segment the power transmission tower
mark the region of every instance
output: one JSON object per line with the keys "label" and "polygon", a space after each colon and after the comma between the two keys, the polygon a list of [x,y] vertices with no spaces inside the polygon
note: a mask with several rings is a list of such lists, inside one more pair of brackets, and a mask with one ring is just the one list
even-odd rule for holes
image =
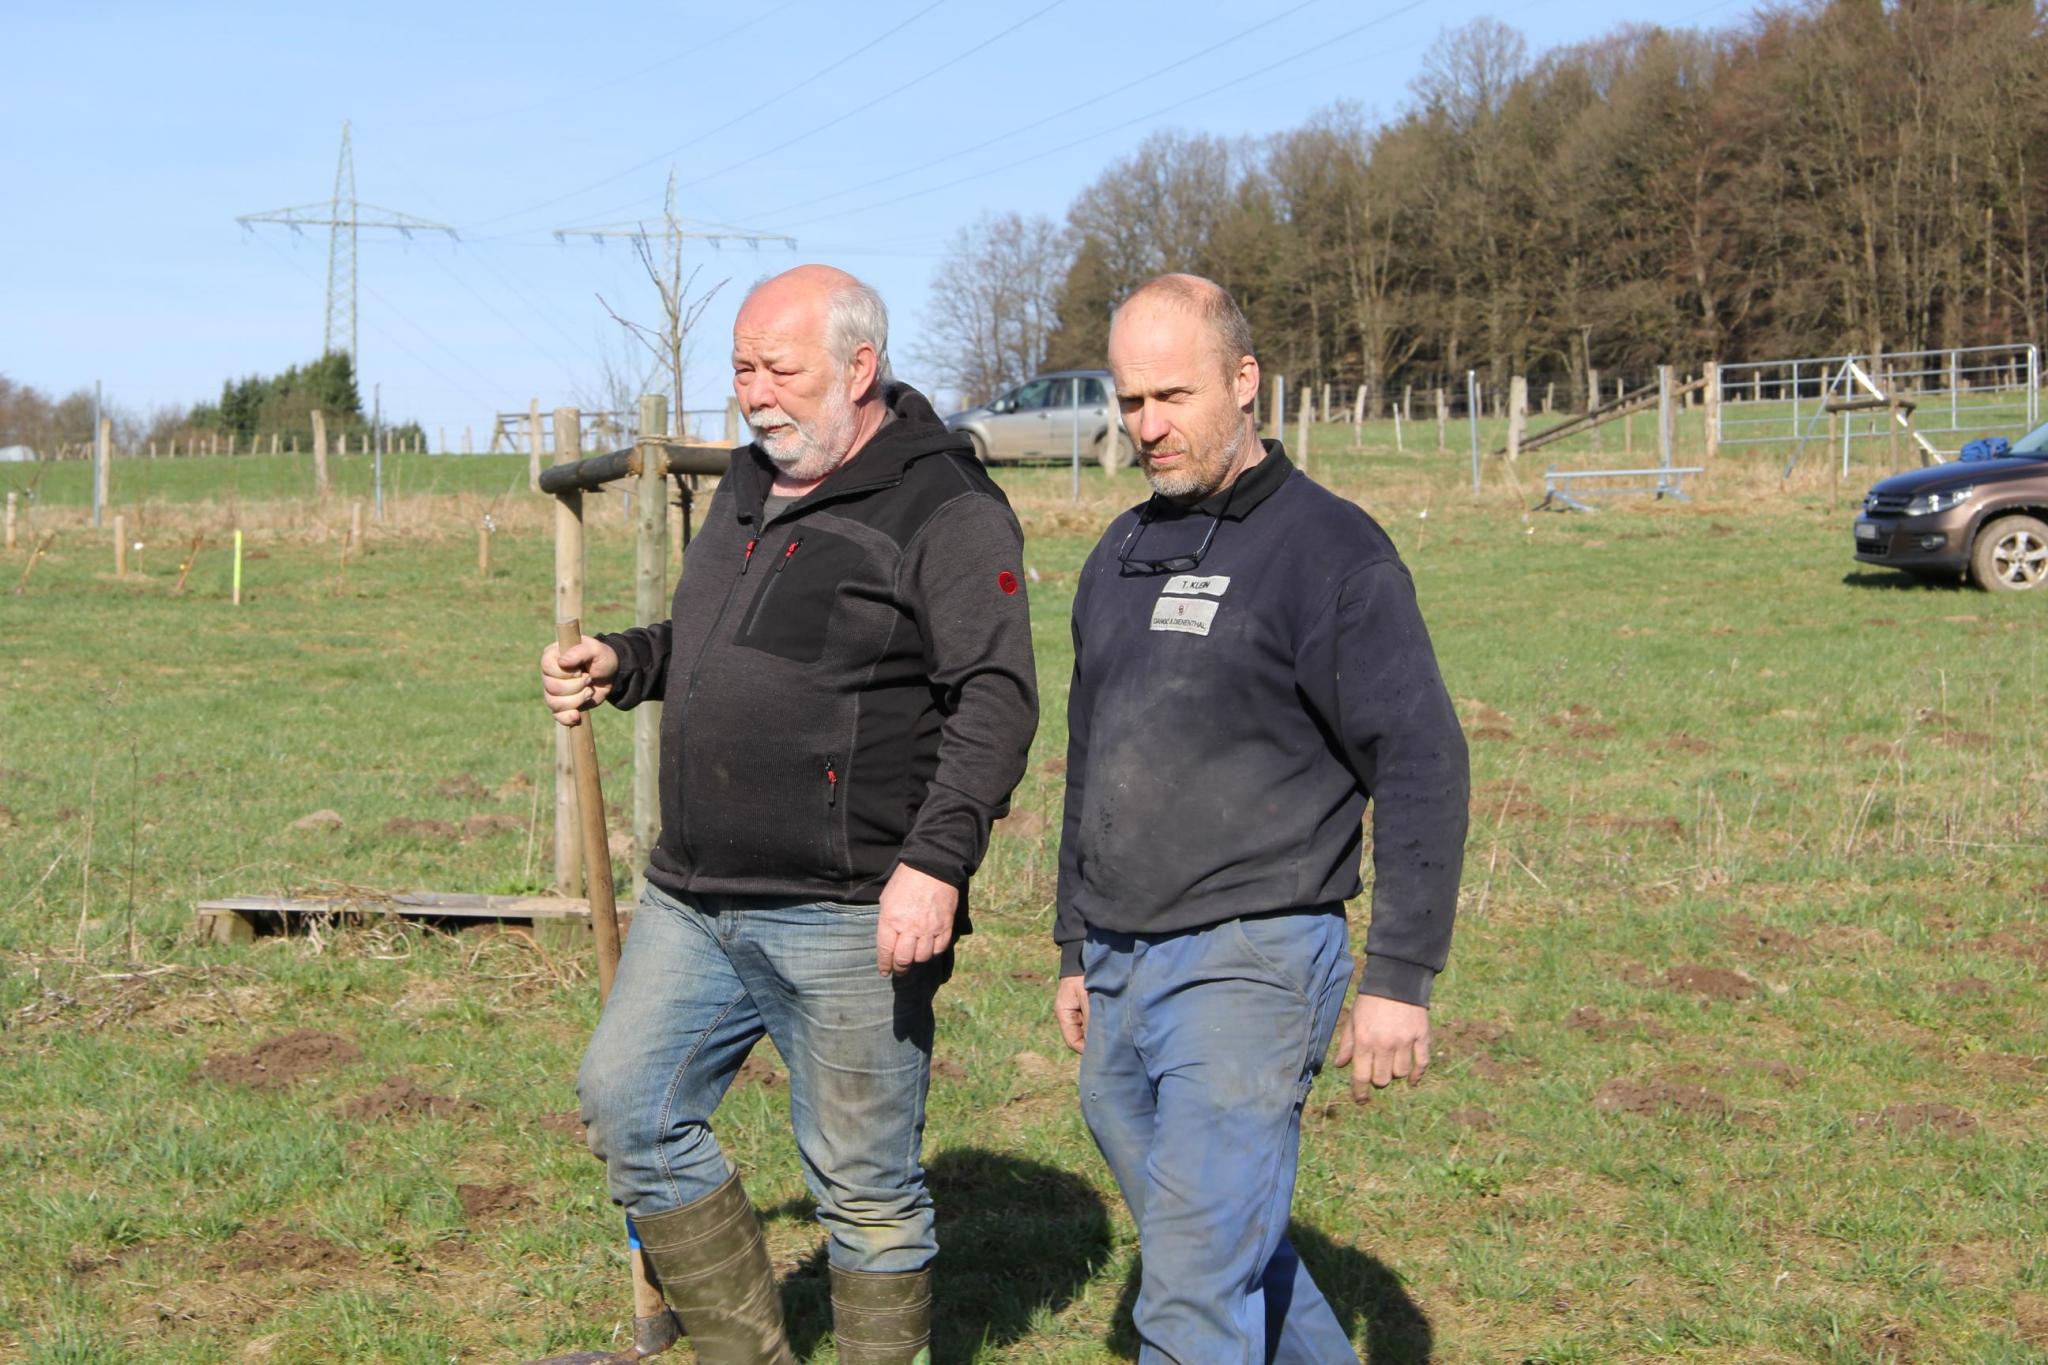
{"label": "power transmission tower", "polygon": [[361,229],[391,229],[409,238],[414,231],[446,233],[453,240],[458,235],[452,227],[407,214],[360,202],[356,196],[350,125],[344,120],[332,200],[237,217],[246,231],[259,223],[283,224],[298,234],[303,227],[329,227],[330,241],[325,329],[325,352],[344,351],[354,364],[357,356],[357,236]]}
{"label": "power transmission tower", "polygon": [[[741,241],[757,249],[762,242],[779,242],[794,250],[797,240],[787,235],[709,224],[691,225],[675,213],[675,171],[671,169],[667,183],[662,221],[651,230],[646,221],[554,230],[558,242],[573,237],[595,239],[601,247],[607,239],[626,238],[656,289],[662,306],[662,326],[651,329],[623,318],[598,296],[610,315],[646,346],[669,372],[671,387],[671,415],[679,431],[684,420],[684,359],[690,331],[712,296],[726,282],[722,280],[700,295],[694,292],[695,269],[686,277],[681,266],[684,243],[699,240],[719,249],[727,241]],[[663,259],[657,262],[653,242],[657,237],[663,244]]]}

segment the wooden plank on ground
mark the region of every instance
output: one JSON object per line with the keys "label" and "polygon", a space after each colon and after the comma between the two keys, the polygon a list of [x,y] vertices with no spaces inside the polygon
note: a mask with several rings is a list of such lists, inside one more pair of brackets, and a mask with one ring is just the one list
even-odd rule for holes
{"label": "wooden plank on ground", "polygon": [[497,921],[535,924],[552,921],[588,924],[588,902],[579,898],[415,891],[394,893],[352,893],[291,897],[259,895],[233,896],[196,903],[195,922],[201,941],[222,943],[247,942],[261,934],[293,932],[296,922],[317,918],[367,918],[387,916],[413,920],[456,920]]}

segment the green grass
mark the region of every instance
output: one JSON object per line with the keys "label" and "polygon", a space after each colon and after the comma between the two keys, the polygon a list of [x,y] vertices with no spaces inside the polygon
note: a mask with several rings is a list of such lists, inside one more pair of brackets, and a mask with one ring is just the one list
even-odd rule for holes
{"label": "green grass", "polygon": [[[1314,469],[1381,517],[1408,559],[1472,741],[1476,793],[1458,941],[1435,1005],[1439,1060],[1424,1085],[1354,1107],[1333,1075],[1310,1098],[1295,1235],[1371,1361],[2038,1359],[2048,1343],[2047,854],[2043,850],[2048,604],[1914,585],[1852,565],[1841,493],[1768,494],[1769,476],[1717,472],[1693,507],[1621,502],[1596,517],[1525,516],[1492,467],[1475,503],[1454,424],[1452,457],[1399,456],[1319,431]],[[617,1224],[595,1163],[557,1127],[596,1005],[582,949],[378,925],[226,948],[193,941],[193,899],[338,885],[512,892],[544,883],[548,851],[547,756],[532,669],[548,633],[551,549],[537,533],[500,533],[493,579],[478,581],[463,516],[423,510],[345,566],[306,521],[252,535],[245,605],[231,608],[217,536],[179,598],[170,562],[115,581],[101,537],[67,523],[19,598],[20,553],[0,563],[0,954],[0,1215],[14,1243],[0,1267],[0,1356],[37,1361],[515,1360],[603,1340],[628,1311]],[[941,1215],[941,1360],[1127,1359],[1135,1236],[1075,1110],[1071,1067],[1049,1023],[1051,897],[1072,577],[1098,529],[1139,487],[1089,470],[1078,507],[1056,469],[1003,471],[1026,522],[1045,714],[1031,769],[977,888],[977,926],[945,994],[928,1148]],[[742,1085],[721,1126],[763,1208],[805,1358],[830,1360],[819,1235],[810,1219],[777,1085]],[[276,1094],[209,1080],[204,1062],[304,1027],[346,1036],[363,1055]],[[395,1075],[479,1108],[399,1123],[348,1119],[337,1106]],[[181,461],[137,499],[252,499],[257,461]],[[594,519],[588,621],[624,621],[631,547],[608,515]],[[496,497],[521,480],[519,461],[421,459],[445,492]],[[625,823],[628,723],[598,718],[615,821]],[[455,838],[386,826],[482,814],[517,827]],[[1666,982],[1673,968],[1712,968],[1744,995],[1720,1000]],[[508,1185],[512,1208],[469,1215],[458,1187]],[[320,807],[342,815],[338,831],[291,828]],[[409,503],[429,476],[401,463]]]}

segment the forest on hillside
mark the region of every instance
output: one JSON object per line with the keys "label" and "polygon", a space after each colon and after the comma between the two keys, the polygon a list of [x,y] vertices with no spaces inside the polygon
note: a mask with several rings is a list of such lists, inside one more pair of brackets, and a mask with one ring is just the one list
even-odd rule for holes
{"label": "forest on hillside", "polygon": [[1532,58],[1522,35],[1492,19],[1447,32],[1430,51],[1403,107],[1381,122],[1347,103],[1279,136],[1247,142],[1161,132],[1101,173],[1059,222],[1017,214],[992,215],[959,234],[933,285],[926,366],[974,400],[1051,365],[1101,365],[1110,307],[1135,284],[1160,271],[1191,270],[1226,282],[1251,318],[1265,364],[1307,384],[1458,387],[1469,368],[1494,386],[1514,372],[1542,377],[1577,398],[1587,369],[1645,377],[1653,366],[2008,343],[2040,337],[2047,267],[2031,229],[2048,208],[2033,149],[2048,148],[2048,36],[2034,4],[1973,0],[1841,0],[1758,11],[1735,27],[1703,32],[1637,25]]}

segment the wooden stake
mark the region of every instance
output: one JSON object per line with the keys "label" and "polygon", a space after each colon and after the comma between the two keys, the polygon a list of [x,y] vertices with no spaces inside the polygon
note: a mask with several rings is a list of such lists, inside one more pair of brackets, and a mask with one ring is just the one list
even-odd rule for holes
{"label": "wooden stake", "polygon": [[529,478],[531,491],[538,491],[541,466],[543,443],[539,399],[535,397],[530,400],[529,417]]}
{"label": "wooden stake", "polygon": [[14,591],[16,596],[24,593],[31,574],[38,563],[55,539],[55,532],[46,534],[31,553]]}
{"label": "wooden stake", "polygon": [[1508,412],[1508,427],[1506,457],[1510,464],[1517,462],[1526,427],[1527,405],[1527,382],[1525,377],[1518,374],[1511,378]]}
{"label": "wooden stake", "polygon": [[181,566],[179,577],[173,590],[173,596],[182,595],[202,544],[203,536],[194,535],[186,560]]}
{"label": "wooden stake", "polygon": [[491,577],[491,541],[493,526],[492,520],[488,516],[479,524],[477,569],[479,578],[487,580]]}
{"label": "wooden stake", "polygon": [[364,531],[363,529],[364,503],[360,497],[351,501],[349,532],[344,551],[362,552]]}
{"label": "wooden stake", "polygon": [[1437,450],[1439,454],[1447,452],[1447,427],[1449,414],[1446,391],[1441,387],[1437,387],[1434,392],[1437,435]]}
{"label": "wooden stake", "polygon": [[[580,894],[583,883],[581,846],[576,836],[572,731],[550,721],[555,737],[554,844],[553,848],[554,882],[557,893],[568,897]],[[554,598],[556,620],[579,620],[583,612],[585,555],[582,494],[574,490],[557,496],[554,523],[555,535]],[[567,449],[558,446],[556,457],[557,463],[573,458]]]}
{"label": "wooden stake", "polygon": [[[659,394],[643,396],[639,402],[641,472],[634,482],[636,518],[635,593],[635,625],[650,625],[668,618],[670,603],[667,573],[667,465],[650,439],[666,433],[668,424],[667,400]],[[659,749],[661,704],[649,701],[634,710],[632,788],[632,824],[635,847],[635,895],[644,890],[644,869],[660,829]],[[576,418],[572,409],[558,411],[557,421]]]}
{"label": "wooden stake", "polygon": [[238,527],[233,534],[233,557],[231,587],[231,604],[239,607],[242,597],[243,531]]}
{"label": "wooden stake", "polygon": [[316,409],[311,412],[315,485],[316,497],[325,498],[329,491],[328,455],[327,436],[324,413]]}

